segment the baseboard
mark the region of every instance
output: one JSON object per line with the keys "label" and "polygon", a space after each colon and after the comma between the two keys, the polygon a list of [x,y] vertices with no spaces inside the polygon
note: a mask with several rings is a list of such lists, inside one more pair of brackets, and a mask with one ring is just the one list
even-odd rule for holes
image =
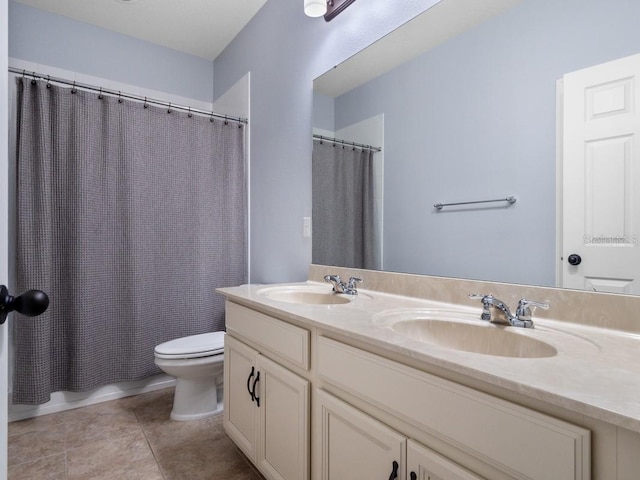
{"label": "baseboard", "polygon": [[8,418],[9,422],[50,414],[126,397],[145,393],[174,386],[176,382],[175,378],[168,375],[162,374],[141,381],[125,382],[106,386],[87,392],[53,392],[50,401],[41,405],[12,405],[9,399],[9,405]]}

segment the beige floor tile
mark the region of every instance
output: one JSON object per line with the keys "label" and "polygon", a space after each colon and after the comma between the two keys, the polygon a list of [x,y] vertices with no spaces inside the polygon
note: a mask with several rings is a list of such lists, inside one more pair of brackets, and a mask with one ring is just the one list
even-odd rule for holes
{"label": "beige floor tile", "polygon": [[151,471],[156,462],[142,431],[118,438],[108,438],[94,441],[83,446],[67,450],[67,468],[68,480],[82,480],[104,478],[129,478],[127,472],[143,471]]}
{"label": "beige floor tile", "polygon": [[74,410],[40,417],[11,424],[9,442],[10,480],[104,480],[264,480],[224,433],[222,415],[194,422],[178,422],[170,420],[174,389],[170,388]]}
{"label": "beige floor tile", "polygon": [[157,460],[166,478],[172,480],[253,479],[260,479],[247,464],[244,458],[227,437],[223,433],[216,432],[208,438],[192,439],[182,437],[181,441],[176,438],[173,442],[165,440],[159,447],[151,444]]}
{"label": "beige floor tile", "polygon": [[135,415],[129,406],[121,400],[115,400],[66,411],[59,414],[63,419],[65,423],[70,423],[90,421],[103,416],[109,417],[113,416],[124,417],[128,417],[133,420],[135,420]]}
{"label": "beige floor tile", "polygon": [[65,422],[65,416],[60,413],[54,413],[40,416],[18,421],[10,422],[8,425],[8,432],[9,436],[18,435],[25,433],[37,431],[46,431],[57,425],[59,425]]}
{"label": "beige floor tile", "polygon": [[54,425],[44,431],[33,431],[16,435],[12,435],[8,447],[8,464],[11,466],[34,461],[41,458],[66,452],[65,451],[65,426],[61,424],[59,425]]}
{"label": "beige floor tile", "polygon": [[138,399],[135,403],[131,402],[132,409],[141,425],[146,428],[160,425],[170,421],[170,415],[173,404],[173,388],[161,391],[155,395],[147,394]]}
{"label": "beige floor tile", "polygon": [[63,453],[50,456],[31,462],[9,467],[8,472],[8,480],[66,480],[66,455]]}
{"label": "beige floor tile", "polygon": [[90,442],[105,439],[115,439],[137,433],[141,433],[141,427],[136,418],[132,412],[117,412],[111,413],[104,412],[90,416],[83,416],[83,420],[70,422],[65,424],[66,430],[66,440],[67,448],[74,448],[82,446]]}

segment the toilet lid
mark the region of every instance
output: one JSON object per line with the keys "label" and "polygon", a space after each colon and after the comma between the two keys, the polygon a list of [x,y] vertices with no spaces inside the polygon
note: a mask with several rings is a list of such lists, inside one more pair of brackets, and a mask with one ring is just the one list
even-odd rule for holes
{"label": "toilet lid", "polygon": [[199,357],[223,353],[224,349],[224,338],[225,332],[212,332],[201,334],[184,337],[172,340],[161,344],[155,347],[155,353],[165,356],[179,356],[184,358],[186,356]]}

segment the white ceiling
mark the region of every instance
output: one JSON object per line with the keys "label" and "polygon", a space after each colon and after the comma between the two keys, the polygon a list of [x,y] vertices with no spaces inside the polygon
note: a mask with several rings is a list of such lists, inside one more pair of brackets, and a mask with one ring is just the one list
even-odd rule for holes
{"label": "white ceiling", "polygon": [[14,0],[20,3],[81,21],[210,60],[214,60],[268,0],[54,0]]}

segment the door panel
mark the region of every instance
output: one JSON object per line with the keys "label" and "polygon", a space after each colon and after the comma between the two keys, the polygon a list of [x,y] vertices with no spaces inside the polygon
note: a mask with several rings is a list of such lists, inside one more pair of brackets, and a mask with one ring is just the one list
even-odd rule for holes
{"label": "door panel", "polygon": [[[318,391],[314,408],[320,419],[315,425],[319,425],[322,445],[320,480],[386,479],[391,477],[395,461],[397,464],[397,479],[405,479],[404,463],[406,443],[404,437],[383,424],[323,391]],[[315,433],[316,440],[319,434]]]}
{"label": "door panel", "polygon": [[267,478],[278,480],[294,480],[307,479],[309,475],[309,382],[259,354],[258,366],[261,376],[257,393],[261,400],[258,409],[261,440],[259,444],[257,463]]}
{"label": "door panel", "polygon": [[255,459],[257,436],[258,420],[256,407],[250,393],[257,371],[255,362],[257,355],[256,351],[227,335],[225,339],[224,376],[224,428],[227,433],[245,454],[251,459]]}
{"label": "door panel", "polygon": [[[8,98],[8,77],[7,73],[8,65],[8,0],[0,0],[0,73],[0,112],[0,284],[9,285],[8,250],[8,219],[9,189],[8,180],[9,176],[8,157],[8,107],[6,99]],[[0,327],[0,478],[6,478],[7,472],[7,438],[8,394],[8,331],[7,322]]]}
{"label": "door panel", "polygon": [[[563,172],[563,208],[562,287],[616,293],[640,294],[640,248],[638,244],[640,239],[640,153],[638,142],[640,131],[640,55],[635,55],[564,75],[563,81],[563,148],[562,152]],[[578,265],[570,265],[567,258],[572,254],[578,254],[582,260]]]}
{"label": "door panel", "polygon": [[482,480],[482,479],[456,464],[450,461],[431,450],[409,439],[407,445],[407,480]]}

